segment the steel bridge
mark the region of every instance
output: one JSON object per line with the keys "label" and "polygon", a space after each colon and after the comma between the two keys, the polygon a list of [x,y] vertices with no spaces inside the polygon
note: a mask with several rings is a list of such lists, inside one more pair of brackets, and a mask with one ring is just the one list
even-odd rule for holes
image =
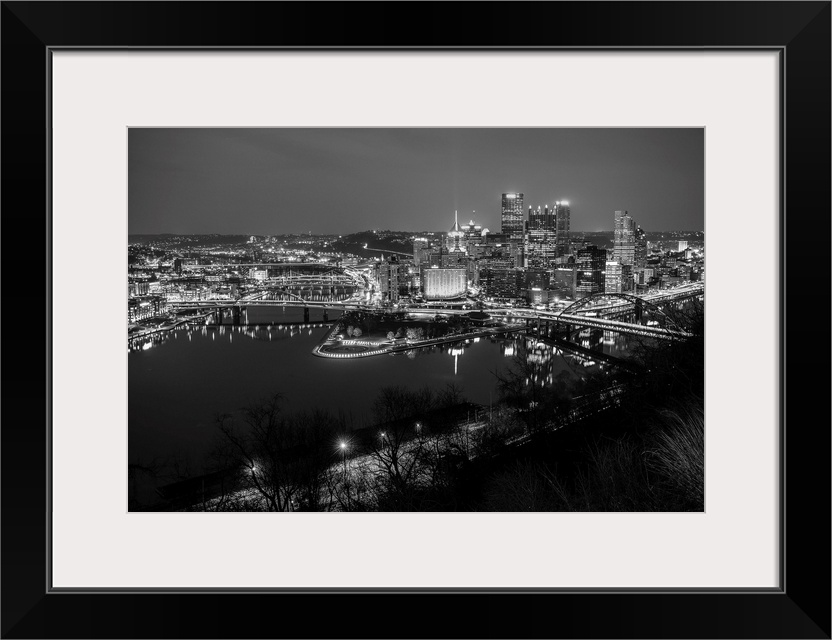
{"label": "steel bridge", "polygon": [[[558,314],[554,317],[559,322],[569,325],[595,328],[633,335],[637,335],[662,339],[686,339],[692,337],[690,333],[677,328],[670,328],[636,324],[603,318],[577,315]],[[543,320],[548,316],[541,316]]]}
{"label": "steel bridge", "polygon": [[553,322],[571,327],[588,327],[632,335],[636,335],[661,339],[686,339],[692,337],[690,333],[678,328],[669,328],[624,322],[598,317],[531,310],[519,309],[513,309],[505,311],[491,310],[492,315],[503,314],[518,317],[530,322],[535,321],[538,325]]}
{"label": "steel bridge", "polygon": [[[232,270],[247,274],[252,270],[269,270],[280,273],[269,278],[266,282],[284,285],[311,286],[363,286],[365,282],[359,273],[354,268],[337,266],[329,263],[283,263],[241,263],[210,265],[182,265],[183,271]],[[311,269],[315,273],[308,273]]]}
{"label": "steel bridge", "polygon": [[168,303],[169,307],[175,310],[188,309],[227,309],[237,307],[257,306],[262,307],[303,307],[357,309],[368,309],[367,305],[359,301],[350,300],[338,301],[315,301],[302,298],[286,292],[282,292],[286,295],[293,296],[298,299],[278,300],[271,300],[259,298],[242,298],[234,300],[220,300],[173,301]]}
{"label": "steel bridge", "polygon": [[[688,339],[692,334],[680,329],[636,324],[599,317],[520,309],[491,309],[490,313],[494,316],[512,317],[529,322],[548,323],[553,322],[572,327],[587,327],[627,334],[662,339]],[[189,309],[212,310],[236,309],[238,314],[240,309],[250,306],[267,307],[294,307],[350,310],[375,310],[360,301],[313,301],[299,298],[286,300],[244,299],[232,300],[211,300],[171,302],[169,306],[175,310]],[[442,310],[437,315],[457,315],[470,313],[470,310]],[[437,314],[434,310],[411,309],[403,311],[411,313],[426,312]]]}
{"label": "steel bridge", "polygon": [[[604,317],[627,315],[631,314],[641,306],[667,317],[661,307],[670,303],[704,296],[704,284],[698,283],[689,285],[665,292],[659,292],[642,296],[623,293],[599,293],[590,295],[577,301],[564,309],[564,313],[570,312],[575,313],[596,313]],[[625,303],[583,309],[588,305],[611,297],[623,299]]]}
{"label": "steel bridge", "polygon": [[[642,319],[644,311],[647,310],[661,317],[664,325],[671,325],[672,329],[680,330],[676,322],[659,306],[643,298],[623,293],[610,293],[608,294],[598,294],[598,296],[618,298],[625,300],[627,304],[621,305],[607,306],[600,309],[596,307],[586,311],[586,317],[594,316],[609,319],[616,317],[634,315],[637,322]],[[586,306],[593,303],[597,296],[588,296],[568,306],[560,312],[561,316],[577,315]]]}
{"label": "steel bridge", "polygon": [[264,268],[279,269],[306,268],[341,268],[330,263],[312,262],[269,262],[265,263],[235,263],[213,264],[182,264],[182,270],[225,269],[260,269]]}
{"label": "steel bridge", "polygon": [[273,276],[263,281],[269,285],[307,287],[312,288],[342,286],[360,286],[353,277],[342,273],[334,273],[330,272],[325,274],[284,274],[277,276]]}

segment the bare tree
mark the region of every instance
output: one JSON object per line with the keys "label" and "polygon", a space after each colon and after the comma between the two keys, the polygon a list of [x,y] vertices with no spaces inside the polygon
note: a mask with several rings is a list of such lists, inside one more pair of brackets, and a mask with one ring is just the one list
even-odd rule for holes
{"label": "bare tree", "polygon": [[457,387],[452,387],[437,395],[429,386],[412,391],[399,385],[381,388],[374,403],[374,412],[380,426],[377,433],[370,434],[366,445],[369,463],[365,473],[372,481],[376,496],[377,509],[388,511],[400,511],[421,510],[424,506],[424,496],[434,487],[432,483],[436,476],[436,468],[440,455],[439,436],[445,426],[439,415],[429,415],[437,409],[450,407],[461,402],[461,390]]}
{"label": "bare tree", "polygon": [[255,494],[264,504],[267,511],[287,511],[292,509],[293,502],[300,487],[296,449],[299,443],[296,425],[282,417],[280,409],[281,396],[277,394],[268,399],[258,402],[243,410],[242,426],[238,426],[228,413],[218,417],[220,432],[236,451],[243,470],[241,477],[241,486]]}
{"label": "bare tree", "polygon": [[351,421],[344,415],[334,416],[324,411],[312,411],[297,414],[291,418],[300,443],[296,451],[295,474],[298,489],[296,507],[301,510],[314,511],[328,510],[331,500],[327,487],[328,478],[334,474],[333,463],[333,443],[336,435],[350,431],[352,427]]}
{"label": "bare tree", "polygon": [[426,452],[426,441],[421,425],[417,423],[409,427],[401,421],[387,426],[371,440],[369,449],[377,496],[376,499],[381,510],[411,511],[414,504],[414,496]]}

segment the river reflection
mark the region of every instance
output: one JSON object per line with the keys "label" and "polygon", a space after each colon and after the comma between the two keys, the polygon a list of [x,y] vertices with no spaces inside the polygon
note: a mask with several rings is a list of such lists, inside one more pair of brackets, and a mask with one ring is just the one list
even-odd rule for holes
{"label": "river reflection", "polygon": [[[177,453],[199,461],[217,434],[217,415],[236,412],[256,400],[279,392],[284,396],[286,412],[322,409],[349,417],[356,428],[373,422],[372,405],[380,387],[398,385],[413,388],[427,386],[439,392],[451,383],[459,386],[467,400],[486,406],[498,400],[497,377],[516,365],[515,360],[520,354],[533,369],[528,384],[549,385],[561,375],[578,376],[611,366],[586,353],[571,352],[543,339],[515,334],[505,337],[477,337],[394,354],[354,359],[330,359],[313,356],[312,350],[326,335],[333,323],[324,321],[321,310],[314,310],[305,324],[302,309],[249,309],[248,325],[180,325],[173,329],[130,341],[128,360],[128,417],[129,461],[161,459]],[[581,337],[578,344],[603,354],[623,355],[626,343],[597,331]]]}

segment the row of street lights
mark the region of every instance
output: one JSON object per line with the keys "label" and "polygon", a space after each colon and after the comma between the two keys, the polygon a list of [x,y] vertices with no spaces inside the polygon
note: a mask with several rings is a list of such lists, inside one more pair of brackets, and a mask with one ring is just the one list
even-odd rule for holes
{"label": "row of street lights", "polygon": [[[344,485],[347,491],[347,508],[349,511],[351,498],[349,488],[348,475],[346,458],[349,445],[345,439],[338,442],[338,449],[342,454]],[[386,431],[381,431],[379,434],[383,447],[387,437]],[[416,433],[421,436],[422,425],[420,422],[416,422],[415,425]]]}
{"label": "row of street lights", "polygon": [[[346,458],[349,447],[349,443],[345,440],[340,440],[337,448],[342,454],[343,473],[344,479],[344,485],[347,490],[347,509],[349,509],[351,500],[349,489],[348,475]],[[248,469],[254,478],[259,470],[259,469],[256,463],[254,461]],[[417,435],[421,435],[422,426],[421,422],[415,422],[415,428]],[[379,434],[382,443],[383,447],[387,436],[386,432],[382,431]]]}

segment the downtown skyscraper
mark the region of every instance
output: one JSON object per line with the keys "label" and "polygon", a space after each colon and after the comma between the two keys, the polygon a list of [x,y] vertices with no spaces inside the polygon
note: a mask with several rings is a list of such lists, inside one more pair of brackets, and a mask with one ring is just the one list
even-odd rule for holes
{"label": "downtown skyscraper", "polygon": [[556,246],[556,224],[555,213],[546,205],[543,210],[539,205],[536,210],[529,208],[525,244],[525,250],[526,266],[533,268],[539,268],[548,269],[554,262]]}
{"label": "downtown skyscraper", "polygon": [[637,226],[635,232],[635,238],[634,267],[638,269],[643,269],[646,267],[647,253],[647,243],[645,231],[639,226]]}
{"label": "downtown skyscraper", "polygon": [[509,237],[510,240],[522,241],[524,233],[524,214],[523,205],[524,193],[502,193],[501,220],[501,232]]}
{"label": "downtown skyscraper", "polygon": [[560,258],[567,256],[571,253],[570,236],[570,214],[569,203],[566,201],[556,201],[554,213],[555,219],[556,243],[555,257]]}
{"label": "downtown skyscraper", "polygon": [[614,227],[613,260],[623,265],[633,266],[635,259],[635,224],[633,218],[629,215],[627,211],[615,210]]}
{"label": "downtown skyscraper", "polygon": [[542,210],[540,206],[535,209],[529,208],[526,228],[525,247],[526,266],[538,268],[551,268],[571,253],[570,234],[570,210],[568,201],[556,201],[552,209],[547,205]]}
{"label": "downtown skyscraper", "polygon": [[576,290],[576,295],[581,298],[591,295],[604,292],[605,280],[606,250],[595,245],[586,245],[577,251]]}

